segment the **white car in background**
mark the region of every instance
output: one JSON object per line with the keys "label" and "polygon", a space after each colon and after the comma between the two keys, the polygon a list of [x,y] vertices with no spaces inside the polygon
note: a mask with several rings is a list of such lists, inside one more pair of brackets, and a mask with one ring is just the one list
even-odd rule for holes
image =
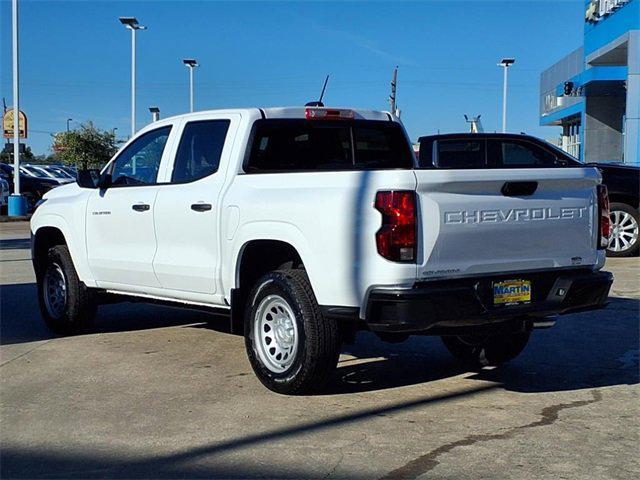
{"label": "white car in background", "polygon": [[42,165],[24,164],[20,166],[21,172],[26,175],[39,178],[45,178],[55,180],[62,184],[71,183],[76,179],[64,171],[59,171],[48,165]]}

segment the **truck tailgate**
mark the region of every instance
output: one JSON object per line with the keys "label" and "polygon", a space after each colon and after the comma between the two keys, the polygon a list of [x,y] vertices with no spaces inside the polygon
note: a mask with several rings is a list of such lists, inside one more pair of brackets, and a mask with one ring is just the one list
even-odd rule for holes
{"label": "truck tailgate", "polygon": [[422,249],[418,261],[418,279],[424,279],[589,265],[597,263],[596,232],[598,227],[596,186],[600,181],[600,175],[595,168],[561,168],[545,169],[530,169],[454,170],[416,170],[420,215],[420,242]]}

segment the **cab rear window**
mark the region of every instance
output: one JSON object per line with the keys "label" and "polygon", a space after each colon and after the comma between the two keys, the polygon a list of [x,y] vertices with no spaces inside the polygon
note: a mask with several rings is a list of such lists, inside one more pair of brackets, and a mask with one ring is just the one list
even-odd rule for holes
{"label": "cab rear window", "polygon": [[402,127],[398,123],[379,121],[351,121],[275,120],[264,119],[256,122],[253,129],[251,147],[243,169],[248,173],[314,171],[328,171],[413,168],[413,154]]}

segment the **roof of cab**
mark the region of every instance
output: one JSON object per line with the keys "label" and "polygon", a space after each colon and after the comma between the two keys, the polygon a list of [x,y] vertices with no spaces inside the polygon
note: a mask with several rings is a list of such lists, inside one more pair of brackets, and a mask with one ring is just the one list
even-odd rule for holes
{"label": "roof of cab", "polygon": [[275,118],[279,119],[294,118],[294,119],[301,118],[306,118],[306,109],[316,109],[321,110],[325,109],[332,110],[350,110],[354,112],[354,119],[390,121],[394,119],[388,112],[369,110],[357,109],[342,107],[332,107],[326,106],[324,107],[280,107],[260,109],[264,112],[265,118]]}
{"label": "roof of cab", "polygon": [[292,118],[290,119],[306,118],[306,109],[311,108],[315,109],[348,110],[353,110],[355,119],[376,120],[390,121],[394,119],[389,112],[338,107],[273,107],[269,108],[255,108],[233,109],[226,109],[206,110],[183,114],[165,118],[158,121],[157,125],[174,122],[178,120],[194,118],[202,118],[207,116],[207,114],[230,114],[234,113],[257,114],[265,118],[282,119]]}

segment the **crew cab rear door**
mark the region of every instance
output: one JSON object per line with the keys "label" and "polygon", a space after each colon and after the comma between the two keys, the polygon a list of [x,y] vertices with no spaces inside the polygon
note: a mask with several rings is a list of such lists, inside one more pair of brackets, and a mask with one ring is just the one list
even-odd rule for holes
{"label": "crew cab rear door", "polygon": [[[162,288],[172,291],[171,296],[179,296],[193,300],[192,293],[213,295],[218,291],[220,258],[221,194],[225,181],[225,171],[232,153],[233,143],[240,121],[240,114],[208,114],[182,122],[180,138],[175,144],[164,182],[159,188],[154,216],[158,248],[153,263],[155,272]],[[202,302],[211,300],[203,297]]]}

